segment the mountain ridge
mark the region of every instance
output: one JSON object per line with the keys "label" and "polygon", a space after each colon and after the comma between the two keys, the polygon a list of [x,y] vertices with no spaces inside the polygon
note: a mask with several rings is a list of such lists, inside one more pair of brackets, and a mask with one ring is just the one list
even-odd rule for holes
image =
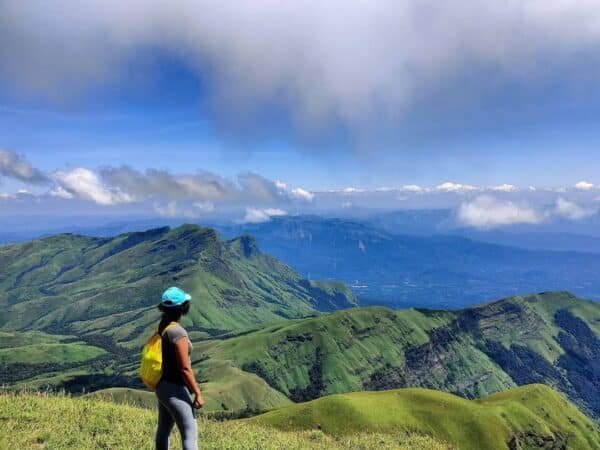
{"label": "mountain ridge", "polygon": [[411,309],[394,311],[381,306],[344,310],[312,318],[292,320],[237,337],[201,342],[196,348],[202,353],[195,363],[197,368],[209,381],[218,380],[220,374],[214,367],[220,364],[257,375],[272,388],[295,401],[305,401],[331,394],[367,390],[381,390],[409,387],[421,387],[449,392],[468,398],[475,398],[524,384],[541,383],[556,387],[593,417],[600,418],[600,382],[597,358],[600,347],[600,304],[582,300],[564,292],[508,298],[457,311]]}
{"label": "mountain ridge", "polygon": [[600,255],[591,253],[566,252],[525,249],[478,241],[468,237],[441,234],[431,235],[396,234],[367,222],[312,216],[275,217],[264,223],[217,227],[225,235],[252,233],[264,250],[289,264],[305,276],[323,279],[334,277],[350,285],[362,304],[380,304],[396,308],[418,306],[432,308],[455,309],[466,307],[485,299],[499,298],[526,292],[569,290],[580,296],[600,299]]}
{"label": "mountain ridge", "polygon": [[[95,238],[70,234],[57,235],[26,243],[0,247],[0,263],[2,267],[0,302],[4,307],[0,315],[0,328],[25,331],[29,328],[56,333],[82,331],[86,328],[101,327],[102,317],[123,313],[140,326],[147,326],[151,309],[157,304],[161,289],[171,284],[181,284],[203,302],[202,313],[193,310],[190,315],[192,324],[204,329],[234,330],[245,326],[260,325],[289,317],[301,317],[318,311],[317,306],[328,310],[356,305],[352,294],[336,282],[304,282],[287,266],[260,251],[254,240],[249,235],[223,242],[215,230],[194,225],[185,225],[172,229],[165,227],[139,232],[127,233],[111,238]],[[122,342],[126,336],[115,336],[115,341]],[[82,318],[87,323],[77,325]]]}

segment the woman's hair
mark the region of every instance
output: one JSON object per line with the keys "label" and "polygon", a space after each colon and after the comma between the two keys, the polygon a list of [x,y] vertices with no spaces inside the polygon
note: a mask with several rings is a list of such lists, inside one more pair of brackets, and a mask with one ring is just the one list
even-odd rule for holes
{"label": "woman's hair", "polygon": [[162,312],[162,316],[161,321],[159,327],[160,331],[170,323],[174,321],[180,321],[181,316],[185,315],[189,312],[190,306],[190,301],[186,301],[178,306],[174,306],[168,307],[162,304],[158,304],[158,309]]}

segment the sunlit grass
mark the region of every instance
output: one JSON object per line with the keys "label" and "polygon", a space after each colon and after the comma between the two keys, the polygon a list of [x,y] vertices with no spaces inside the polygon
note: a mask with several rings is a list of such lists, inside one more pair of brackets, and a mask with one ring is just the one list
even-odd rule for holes
{"label": "sunlit grass", "polygon": [[[151,410],[86,398],[74,398],[64,395],[35,393],[27,394],[0,393],[0,449],[51,449],[56,450],[69,449],[153,449],[156,414]],[[329,436],[318,430],[282,431],[242,421],[216,422],[199,418],[199,445],[201,449],[348,449],[425,449],[440,450],[451,448],[442,442],[429,437],[410,433],[384,434],[363,433],[340,437]],[[176,430],[172,436],[172,449],[180,449],[179,439]]]}

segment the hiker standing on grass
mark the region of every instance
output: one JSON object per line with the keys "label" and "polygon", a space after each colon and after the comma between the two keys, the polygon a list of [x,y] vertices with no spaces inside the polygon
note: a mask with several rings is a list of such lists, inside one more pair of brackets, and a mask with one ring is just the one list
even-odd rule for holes
{"label": "hiker standing on grass", "polygon": [[202,408],[205,403],[200,390],[195,380],[190,358],[192,346],[186,331],[179,323],[182,316],[189,312],[191,296],[179,288],[171,287],[164,292],[158,308],[163,314],[158,327],[158,332],[162,337],[162,375],[155,389],[158,400],[158,425],[156,435],[156,450],[169,450],[169,436],[176,423],[181,436],[183,450],[197,450],[197,424],[194,409]]}

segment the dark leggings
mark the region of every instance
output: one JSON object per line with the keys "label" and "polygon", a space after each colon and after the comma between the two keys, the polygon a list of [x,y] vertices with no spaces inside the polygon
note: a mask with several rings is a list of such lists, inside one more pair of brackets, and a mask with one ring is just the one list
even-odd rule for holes
{"label": "dark leggings", "polygon": [[156,435],[156,450],[168,450],[169,446],[169,437],[173,428],[176,423],[181,436],[183,450],[197,450],[197,424],[193,408],[193,404],[189,390],[185,386],[164,381],[160,381],[155,391],[158,399],[158,425]]}

